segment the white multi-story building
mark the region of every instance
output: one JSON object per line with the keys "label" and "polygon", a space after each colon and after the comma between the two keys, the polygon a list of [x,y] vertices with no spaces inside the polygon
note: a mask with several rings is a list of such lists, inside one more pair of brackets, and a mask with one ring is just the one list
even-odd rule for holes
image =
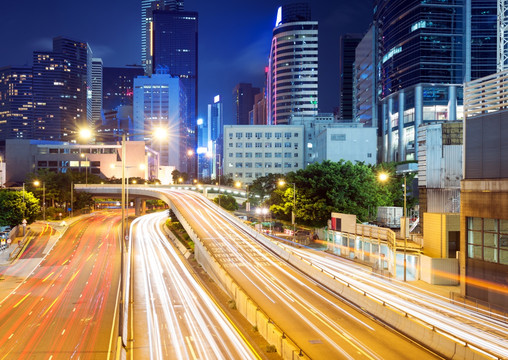
{"label": "white multi-story building", "polygon": [[[160,165],[165,166],[173,166],[180,171],[187,171],[188,159],[185,140],[187,136],[186,127],[186,97],[180,79],[167,74],[158,73],[151,76],[142,76],[134,79],[134,98],[133,102],[134,124],[134,134],[146,134],[146,136],[133,136],[137,140],[145,140],[149,147],[157,150],[160,155]],[[149,136],[158,126],[168,130],[168,139],[162,141]]]}
{"label": "white multi-story building", "polygon": [[375,165],[377,152],[377,129],[370,127],[363,127],[363,124],[355,123],[335,123],[324,128],[317,135],[315,139],[315,162],[321,162],[327,160],[335,162],[342,160],[354,162],[363,162],[367,164]]}
{"label": "white multi-story building", "polygon": [[278,10],[277,18],[273,34],[269,58],[269,67],[267,77],[268,85],[267,90],[268,124],[275,125],[288,124],[291,115],[310,116],[316,115],[318,110],[318,21],[311,21],[311,12],[309,4],[301,3],[282,5]]}
{"label": "white multi-story building", "polygon": [[88,123],[94,127],[101,124],[102,120],[101,111],[102,113],[103,95],[103,63],[101,58],[92,58],[91,65],[91,84],[89,88],[91,99],[91,118],[88,118]]}
{"label": "white multi-story building", "polygon": [[279,126],[263,125],[225,125],[224,130],[224,158],[223,175],[232,176],[234,180],[249,184],[258,178],[272,173],[283,174],[293,171],[297,171],[304,168],[304,125],[283,125]]}

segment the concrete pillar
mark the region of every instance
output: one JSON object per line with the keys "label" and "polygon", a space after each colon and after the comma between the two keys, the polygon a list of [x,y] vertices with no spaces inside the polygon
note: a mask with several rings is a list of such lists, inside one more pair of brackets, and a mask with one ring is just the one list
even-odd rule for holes
{"label": "concrete pillar", "polygon": [[415,147],[415,160],[418,160],[418,154],[419,148],[417,138],[418,140],[418,135],[419,127],[423,121],[423,96],[422,85],[417,85],[415,88],[415,92],[414,96],[415,100],[415,120],[414,124],[415,132],[414,130],[415,137],[414,141]]}
{"label": "concrete pillar", "polygon": [[387,162],[389,162],[393,160],[392,151],[392,125],[391,120],[393,113],[393,97],[388,98],[388,108],[387,129],[387,133],[388,137],[387,142]]}
{"label": "concrete pillar", "polygon": [[448,120],[451,121],[457,120],[457,111],[456,113],[457,105],[457,91],[456,86],[452,85],[451,84],[448,88],[449,97],[448,100]]}
{"label": "concrete pillar", "polygon": [[140,216],[141,212],[140,205],[141,207],[141,199],[139,198],[135,198],[135,216]]}
{"label": "concrete pillar", "polygon": [[405,103],[404,90],[400,90],[398,96],[399,100],[398,109],[398,116],[399,114],[398,123],[398,129],[399,133],[398,144],[398,157],[397,161],[405,161],[405,146],[406,146],[405,142],[404,113],[404,105]]}
{"label": "concrete pillar", "polygon": [[141,202],[141,208],[143,216],[145,213],[146,215],[146,199],[142,199]]}

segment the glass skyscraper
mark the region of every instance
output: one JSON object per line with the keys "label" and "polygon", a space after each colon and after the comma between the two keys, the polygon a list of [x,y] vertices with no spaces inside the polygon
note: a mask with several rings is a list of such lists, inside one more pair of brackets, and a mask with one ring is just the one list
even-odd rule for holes
{"label": "glass skyscraper", "polygon": [[374,10],[374,18],[379,34],[377,69],[379,85],[378,92],[381,108],[379,125],[382,135],[383,161],[399,161],[416,159],[418,155],[417,128],[426,122],[459,120],[463,118],[463,96],[462,83],[496,71],[496,29],[492,14],[495,8],[496,0],[473,1],[469,0],[396,0],[376,0]]}
{"label": "glass skyscraper", "polygon": [[291,115],[304,116],[312,116],[317,115],[318,107],[318,21],[311,21],[311,12],[309,4],[303,3],[295,3],[281,6],[278,10],[276,23],[274,28],[269,57],[269,65],[267,80],[268,124],[288,124]]}
{"label": "glass skyscraper", "polygon": [[[198,91],[197,87],[198,75],[198,16],[196,12],[165,10],[153,10],[153,57],[153,71],[166,71],[172,76],[180,78],[187,98],[187,108],[185,117],[182,117],[183,125],[187,132],[187,136],[180,140],[185,142],[185,147],[189,150],[196,152],[196,131]],[[190,158],[186,167],[177,170],[189,173],[193,178],[196,174],[196,161]]]}

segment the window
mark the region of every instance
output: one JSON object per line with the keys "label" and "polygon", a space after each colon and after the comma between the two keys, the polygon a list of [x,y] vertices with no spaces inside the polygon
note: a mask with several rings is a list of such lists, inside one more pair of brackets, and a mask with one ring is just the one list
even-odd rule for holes
{"label": "window", "polygon": [[280,163],[276,162],[275,164],[274,162],[274,167],[277,168],[282,168],[282,163]]}
{"label": "window", "polygon": [[296,161],[294,164],[295,169],[296,168],[300,167],[299,166],[299,165]]}
{"label": "window", "polygon": [[293,156],[294,158],[298,158],[298,153],[294,153]]}
{"label": "window", "polygon": [[248,148],[252,148],[252,143],[250,142],[246,143],[245,142],[245,147]]}
{"label": "window", "polygon": [[236,158],[242,158],[243,157],[243,153],[239,152],[236,153]]}
{"label": "window", "polygon": [[257,132],[256,131],[255,136],[257,139],[261,139],[262,137],[262,132]]}
{"label": "window", "polygon": [[235,168],[243,168],[243,163],[241,162],[236,162],[235,164]]}
{"label": "window", "polygon": [[294,149],[297,150],[298,148],[298,143],[294,143]]}
{"label": "window", "polygon": [[38,166],[40,167],[44,167],[48,166],[47,163],[47,161],[38,161]]}
{"label": "window", "polygon": [[228,162],[228,167],[232,168],[233,167],[233,163],[232,162]]}
{"label": "window", "polygon": [[272,143],[270,142],[266,142],[265,144],[265,148],[272,148]]}
{"label": "window", "polygon": [[289,132],[285,132],[285,134],[284,135],[286,139],[292,138],[291,137],[291,133]]}
{"label": "window", "polygon": [[291,148],[292,146],[291,142],[285,142],[284,145],[285,148]]}
{"label": "window", "polygon": [[246,174],[245,172],[245,177],[248,178],[252,178],[252,172],[247,172]]}
{"label": "window", "polygon": [[233,143],[228,143],[228,147],[232,148],[233,147]]}
{"label": "window", "polygon": [[246,168],[252,168],[252,162],[246,162],[245,165]]}
{"label": "window", "polygon": [[284,168],[291,168],[291,163],[284,163]]}
{"label": "window", "polygon": [[261,148],[262,147],[262,143],[260,142],[256,142],[255,145],[256,148]]}
{"label": "window", "polygon": [[91,167],[100,167],[100,161],[91,161]]}
{"label": "window", "polygon": [[275,132],[274,135],[276,139],[281,139],[282,135],[282,133],[280,132]]}
{"label": "window", "polygon": [[242,148],[243,144],[244,143],[238,142],[236,144],[236,148]]}
{"label": "window", "polygon": [[332,134],[331,137],[331,141],[346,141],[346,134]]}
{"label": "window", "polygon": [[262,177],[263,175],[263,173],[261,172],[256,172],[255,175],[256,178]]}
{"label": "window", "polygon": [[256,162],[255,164],[255,168],[262,168],[263,167],[261,162]]}
{"label": "window", "polygon": [[291,158],[291,153],[290,152],[286,152],[285,154],[284,152],[284,158]]}
{"label": "window", "polygon": [[48,164],[48,166],[53,167],[54,167],[58,166],[58,162],[56,161],[49,161]]}
{"label": "window", "polygon": [[282,158],[282,153],[280,152],[276,152],[274,155],[275,158]]}
{"label": "window", "polygon": [[295,132],[294,135],[295,139],[296,137],[297,139],[299,134]]}
{"label": "window", "polygon": [[252,153],[250,152],[246,152],[245,155],[246,158],[252,158]]}
{"label": "window", "polygon": [[272,135],[273,134],[269,132],[265,132],[265,138],[267,139],[271,139]]}
{"label": "window", "polygon": [[265,168],[272,168],[272,163],[268,162],[266,163],[265,164]]}
{"label": "window", "polygon": [[248,132],[245,134],[247,139],[251,139],[252,137],[252,132]]}
{"label": "window", "polygon": [[277,142],[276,144],[275,142],[275,148],[282,148],[282,143],[281,142]]}
{"label": "window", "polygon": [[367,158],[372,158],[372,153],[367,153]]}
{"label": "window", "polygon": [[265,158],[272,158],[272,153],[265,153]]}
{"label": "window", "polygon": [[50,154],[57,154],[59,151],[59,149],[54,148],[50,148],[49,151]]}
{"label": "window", "polygon": [[229,158],[230,157],[233,157],[234,155],[234,153],[228,153]]}
{"label": "window", "polygon": [[233,134],[231,133],[229,133],[229,139],[232,140],[233,138]]}
{"label": "window", "polygon": [[255,158],[261,158],[263,154],[260,152],[256,152],[255,154]]}
{"label": "window", "polygon": [[241,132],[237,132],[236,134],[236,138],[238,139],[242,139],[243,135]]}
{"label": "window", "polygon": [[508,220],[493,219],[487,218],[475,218],[469,217],[466,219],[467,231],[466,237],[467,241],[467,254],[468,258],[476,259],[499,264],[508,265]]}

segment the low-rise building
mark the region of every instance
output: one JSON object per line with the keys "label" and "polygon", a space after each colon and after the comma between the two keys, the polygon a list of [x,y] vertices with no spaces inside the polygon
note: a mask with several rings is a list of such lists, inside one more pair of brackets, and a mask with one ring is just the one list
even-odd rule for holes
{"label": "low-rise building", "polygon": [[304,168],[304,125],[225,125],[224,130],[224,150],[223,175],[231,175],[234,180],[249,184],[257,178],[273,173],[278,174],[283,174],[293,171],[297,171]]}
{"label": "low-rise building", "polygon": [[[24,181],[29,173],[35,173],[42,170],[62,173],[73,171],[97,175],[104,178],[122,178],[121,142],[113,144],[80,145],[66,142],[16,139],[7,139],[6,144],[5,156],[6,170],[6,182],[20,183]],[[126,141],[126,177],[139,177],[145,179],[158,179],[159,159],[159,154],[146,146],[144,141]]]}

